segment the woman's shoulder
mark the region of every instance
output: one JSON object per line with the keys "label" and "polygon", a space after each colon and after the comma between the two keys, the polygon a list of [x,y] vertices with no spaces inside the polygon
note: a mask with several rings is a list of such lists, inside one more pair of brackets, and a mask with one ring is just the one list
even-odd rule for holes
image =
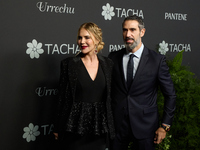
{"label": "woman's shoulder", "polygon": [[100,63],[103,68],[107,68],[107,70],[111,70],[113,66],[114,63],[113,62],[111,59],[105,56],[98,56],[99,60]]}
{"label": "woman's shoulder", "polygon": [[61,59],[61,63],[65,63],[63,64],[69,63],[75,61],[75,59],[78,59],[74,56],[70,56],[72,57],[68,57],[62,60]]}
{"label": "woman's shoulder", "polygon": [[111,59],[107,57],[102,55],[98,55],[98,58],[101,60],[107,61],[111,61]]}
{"label": "woman's shoulder", "polygon": [[103,61],[109,64],[113,64],[112,60],[109,58],[105,56],[101,55],[99,55],[98,58]]}

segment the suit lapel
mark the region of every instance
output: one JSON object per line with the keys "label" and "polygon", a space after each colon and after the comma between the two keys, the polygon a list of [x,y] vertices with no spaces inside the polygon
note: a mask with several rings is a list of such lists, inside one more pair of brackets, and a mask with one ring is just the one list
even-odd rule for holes
{"label": "suit lapel", "polygon": [[141,59],[138,66],[135,76],[133,80],[132,85],[134,84],[134,80],[135,82],[140,76],[140,75],[144,68],[149,58],[148,53],[149,53],[147,48],[145,46],[142,54]]}

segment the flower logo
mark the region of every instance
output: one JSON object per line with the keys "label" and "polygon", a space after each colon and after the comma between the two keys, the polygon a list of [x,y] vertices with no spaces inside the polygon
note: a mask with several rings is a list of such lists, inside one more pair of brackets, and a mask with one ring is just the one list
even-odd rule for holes
{"label": "flower logo", "polygon": [[106,6],[102,6],[103,11],[102,12],[102,16],[104,16],[104,19],[107,20],[111,20],[112,18],[115,14],[114,11],[113,13],[114,8],[112,5],[111,7],[109,3],[107,3]]}
{"label": "flower logo", "polygon": [[27,48],[26,53],[27,54],[29,54],[31,59],[36,58],[38,59],[39,58],[39,54],[41,54],[45,51],[42,49],[42,43],[38,43],[34,38],[32,41],[32,44],[31,42],[27,43],[28,50]]}
{"label": "flower logo", "polygon": [[169,44],[164,41],[161,41],[163,42],[159,44],[159,49],[158,50],[160,53],[161,54],[165,55],[167,51],[169,51],[168,45]]}
{"label": "flower logo", "polygon": [[23,138],[26,139],[27,142],[34,141],[36,140],[36,136],[40,135],[40,131],[38,131],[39,127],[38,125],[34,126],[31,122],[28,127],[24,127],[24,129],[23,129],[25,133],[23,134]]}

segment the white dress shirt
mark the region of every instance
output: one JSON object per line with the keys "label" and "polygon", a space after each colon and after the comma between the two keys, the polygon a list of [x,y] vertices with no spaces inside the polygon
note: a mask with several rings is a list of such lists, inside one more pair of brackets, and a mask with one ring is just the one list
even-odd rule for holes
{"label": "white dress shirt", "polygon": [[[133,57],[134,64],[133,75],[133,79],[134,77],[136,72],[140,61],[141,57],[144,47],[143,42],[141,46],[135,53],[133,53],[135,55],[135,57]],[[124,54],[123,59],[123,68],[125,80],[127,80],[127,67],[129,59],[130,54],[133,54],[131,53],[133,52],[126,52],[128,53]]]}

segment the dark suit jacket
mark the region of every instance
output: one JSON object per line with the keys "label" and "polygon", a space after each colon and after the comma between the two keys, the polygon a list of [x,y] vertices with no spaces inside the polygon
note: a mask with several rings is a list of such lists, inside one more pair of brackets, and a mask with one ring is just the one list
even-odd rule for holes
{"label": "dark suit jacket", "polygon": [[[80,67],[81,61],[80,53],[79,55],[75,57],[71,57],[64,59],[61,63],[61,71],[59,89],[58,105],[56,113],[54,126],[55,126],[54,132],[60,133],[61,134],[65,131],[65,127],[70,111],[72,103],[72,102],[76,100],[75,92],[76,94],[77,74]],[[101,56],[98,55],[99,64],[100,64],[104,73],[106,81],[107,89],[106,109],[107,113],[108,126],[111,138],[113,138],[115,133],[114,132],[113,116],[111,108],[111,99],[110,95],[111,91],[111,75],[113,64],[113,62],[108,58]]]}
{"label": "dark suit jacket", "polygon": [[126,51],[126,49],[110,53],[109,56],[114,62],[112,81],[111,95],[114,114],[114,118],[116,127],[116,130],[119,130],[123,117],[125,110],[128,110],[129,114],[130,123],[132,130],[133,134],[136,138],[141,139],[150,137],[154,136],[155,132],[158,128],[159,124],[158,123],[157,93],[158,87],[159,85],[165,98],[164,113],[162,122],[171,125],[174,114],[175,106],[175,92],[173,84],[169,73],[169,69],[166,63],[165,56],[159,54],[145,47],[144,48],[137,71],[134,78],[130,89],[128,90],[126,86],[126,82],[124,77],[122,61],[123,56]]}

